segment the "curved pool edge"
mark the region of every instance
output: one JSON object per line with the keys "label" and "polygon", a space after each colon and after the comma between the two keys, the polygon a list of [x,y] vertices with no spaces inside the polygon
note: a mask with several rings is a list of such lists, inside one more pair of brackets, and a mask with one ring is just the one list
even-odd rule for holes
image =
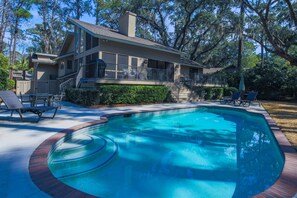
{"label": "curved pool edge", "polygon": [[61,131],[48,138],[38,146],[30,157],[29,166],[29,172],[32,180],[39,189],[48,194],[54,197],[64,197],[68,196],[83,197],[96,197],[71,187],[58,180],[51,172],[48,166],[48,155],[51,151],[54,145],[61,139],[71,134],[80,129],[85,128],[90,126],[107,122],[109,117],[128,114],[151,112],[180,109],[202,107],[220,107],[244,110],[251,113],[260,114],[264,116],[278,143],[279,147],[285,158],[285,163],[280,176],[276,182],[268,189],[254,197],[260,198],[265,197],[294,197],[297,193],[297,172],[294,167],[297,167],[297,152],[291,145],[281,130],[272,119],[268,113],[263,109],[258,110],[254,109],[221,105],[217,106],[209,105],[198,105],[194,106],[184,107],[164,108],[156,110],[143,110],[106,114],[100,117],[101,120],[84,123]]}

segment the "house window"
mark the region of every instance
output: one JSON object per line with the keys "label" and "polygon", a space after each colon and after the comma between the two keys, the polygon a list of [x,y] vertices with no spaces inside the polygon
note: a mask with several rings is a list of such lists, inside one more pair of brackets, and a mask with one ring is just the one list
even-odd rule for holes
{"label": "house window", "polygon": [[128,56],[126,55],[118,55],[118,63],[119,67],[123,67],[127,68],[128,66]]}
{"label": "house window", "polygon": [[99,39],[96,37],[92,37],[92,48],[97,47],[99,44]]}
{"label": "house window", "polygon": [[131,63],[133,67],[138,66],[138,58],[132,58],[132,59]]}
{"label": "house window", "polygon": [[86,61],[85,74],[87,78],[93,78],[97,76],[95,76],[96,72],[96,64],[94,63],[92,63],[92,55],[88,55],[87,57],[86,55]]}
{"label": "house window", "polygon": [[102,58],[103,60],[107,65],[108,66],[111,68],[114,68],[115,70],[116,62],[116,54],[104,52],[102,54]]}
{"label": "house window", "polygon": [[198,74],[198,69],[196,68],[190,68],[189,73],[189,75],[190,79],[194,80],[196,75]]}
{"label": "house window", "polygon": [[56,80],[57,79],[57,75],[50,74],[49,76],[49,80]]}
{"label": "house window", "polygon": [[92,60],[92,55],[88,55],[87,57],[86,55],[86,64],[91,62]]}
{"label": "house window", "polygon": [[63,70],[64,68],[64,63],[63,61],[60,65],[60,69]]}
{"label": "house window", "polygon": [[79,42],[79,51],[81,54],[84,50],[84,31],[81,29],[80,28],[79,35],[79,39],[80,37]]}
{"label": "house window", "polygon": [[83,58],[80,58],[79,61],[79,67],[82,67],[83,63]]}
{"label": "house window", "polygon": [[93,61],[99,58],[99,53],[97,52],[98,53],[93,53],[92,55],[92,59],[91,60]]}
{"label": "house window", "polygon": [[148,67],[153,68],[157,68],[158,64],[157,65],[157,61],[149,59],[148,63]]}
{"label": "house window", "polygon": [[162,69],[166,69],[166,62],[162,61],[153,60],[149,59],[148,62],[148,67],[153,68]]}
{"label": "house window", "polygon": [[106,74],[105,78],[113,79],[117,79],[117,68],[116,64],[117,62],[116,58],[116,54],[104,52],[102,52],[102,60],[106,63],[107,67],[106,70]]}
{"label": "house window", "polygon": [[79,30],[77,26],[75,26],[75,53],[78,54],[79,52]]}
{"label": "house window", "polygon": [[88,33],[86,33],[86,50],[88,50],[92,48],[92,36]]}
{"label": "house window", "polygon": [[77,71],[78,69],[78,60],[77,58],[74,62],[74,71]]}
{"label": "house window", "polygon": [[72,70],[72,60],[67,60],[67,68],[68,70]]}

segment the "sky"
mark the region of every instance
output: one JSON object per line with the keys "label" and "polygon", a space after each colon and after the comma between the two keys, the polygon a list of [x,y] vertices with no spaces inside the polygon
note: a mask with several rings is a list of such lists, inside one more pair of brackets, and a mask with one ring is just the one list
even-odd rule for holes
{"label": "sky", "polygon": [[[42,23],[42,20],[37,11],[37,10],[36,6],[33,6],[31,10],[31,14],[34,16],[27,22],[23,23],[21,28],[24,29],[26,29],[31,28],[35,26],[35,24],[39,24]],[[17,50],[21,53],[23,54],[26,53],[26,48],[32,45],[31,41],[28,38],[27,40],[18,42]],[[86,14],[82,16],[81,20],[84,21],[94,24],[95,24],[95,17],[92,17]],[[260,49],[259,46],[256,50],[256,53],[260,53]],[[7,34],[5,41],[6,39],[6,42],[9,42],[9,37]],[[172,30],[174,29],[170,30],[168,31],[174,31]],[[170,26],[169,29],[171,29]]]}
{"label": "sky", "polygon": [[[30,11],[33,16],[28,22],[24,22],[21,27],[21,29],[25,29],[32,28],[36,25],[34,24],[38,24],[42,23],[42,20],[37,11],[37,10],[36,6],[33,6]],[[31,41],[28,38],[27,40],[21,41],[19,41],[17,47],[17,51],[18,51],[23,54],[26,53],[26,48],[32,45]],[[84,21],[95,24],[95,17],[92,17],[86,14],[82,16],[81,20]],[[10,38],[11,37],[7,34],[5,38],[6,42],[8,42]]]}

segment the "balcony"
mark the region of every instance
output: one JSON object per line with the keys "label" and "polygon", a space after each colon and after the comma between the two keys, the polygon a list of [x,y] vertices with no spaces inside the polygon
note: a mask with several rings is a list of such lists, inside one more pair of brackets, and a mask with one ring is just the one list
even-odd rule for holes
{"label": "balcony", "polygon": [[99,83],[111,83],[124,82],[122,83],[128,82],[132,82],[132,84],[153,84],[165,82],[173,82],[173,78],[174,74],[172,69],[170,67],[165,69],[153,68],[141,66],[135,66],[129,65],[115,64],[105,63],[105,65],[101,65],[87,64],[85,67],[86,74],[86,78],[90,78],[95,79]]}
{"label": "balcony", "polygon": [[226,83],[225,79],[218,75],[212,75],[198,74],[194,74],[190,77],[192,78],[185,78],[181,77],[180,80],[182,82],[189,85],[194,86],[225,86],[226,84]]}

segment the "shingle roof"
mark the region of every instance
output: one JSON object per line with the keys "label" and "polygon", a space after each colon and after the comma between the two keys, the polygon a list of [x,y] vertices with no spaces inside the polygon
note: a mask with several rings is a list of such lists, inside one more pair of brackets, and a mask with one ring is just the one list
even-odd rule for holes
{"label": "shingle roof", "polygon": [[71,42],[74,38],[74,33],[72,32],[67,32],[67,34],[61,49],[59,54],[62,55],[63,55],[68,52],[67,51],[68,48],[71,43]]}
{"label": "shingle roof", "polygon": [[149,40],[137,37],[129,37],[109,28],[104,27],[92,24],[75,19],[71,18],[68,18],[68,21],[83,28],[88,31],[96,37],[114,40],[119,42],[128,43],[134,45],[136,45],[146,47],[157,50],[170,52],[173,53],[178,54],[183,53],[177,50],[163,45]]}
{"label": "shingle roof", "polygon": [[180,62],[181,65],[193,67],[200,68],[204,68],[207,67],[194,61],[184,57],[181,57]]}

